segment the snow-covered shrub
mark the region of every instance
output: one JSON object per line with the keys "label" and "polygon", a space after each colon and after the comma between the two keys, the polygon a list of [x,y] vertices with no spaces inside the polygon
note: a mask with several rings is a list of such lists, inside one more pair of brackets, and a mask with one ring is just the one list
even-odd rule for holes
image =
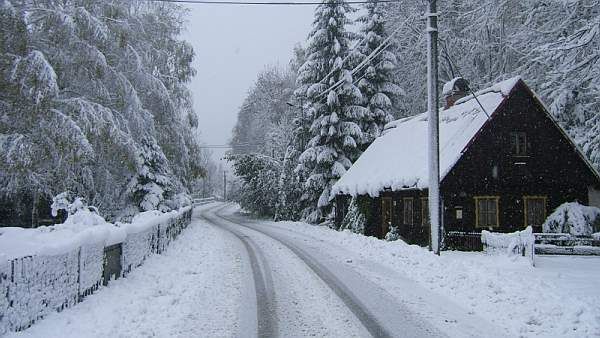
{"label": "snow-covered shrub", "polygon": [[397,226],[390,226],[390,228],[388,232],[385,236],[385,240],[388,241],[395,241],[399,239],[400,238]]}
{"label": "snow-covered shrub", "polygon": [[73,198],[71,192],[64,192],[55,196],[51,205],[51,213],[53,217],[57,217],[60,210],[66,211],[69,216],[73,215],[80,211],[86,210],[96,214],[98,213],[98,209],[92,206],[87,206],[84,198],[80,197],[75,197]]}
{"label": "snow-covered shrub", "polygon": [[531,227],[528,227],[524,230],[511,233],[496,233],[482,230],[481,235],[481,240],[484,247],[484,251],[488,254],[495,254],[512,256],[521,255],[532,257],[534,248],[535,238]]}
{"label": "snow-covered shrub", "polygon": [[576,202],[569,202],[561,205],[549,216],[542,226],[544,233],[567,233],[579,236],[589,236],[593,233],[600,231],[600,208],[587,206],[584,206]]}

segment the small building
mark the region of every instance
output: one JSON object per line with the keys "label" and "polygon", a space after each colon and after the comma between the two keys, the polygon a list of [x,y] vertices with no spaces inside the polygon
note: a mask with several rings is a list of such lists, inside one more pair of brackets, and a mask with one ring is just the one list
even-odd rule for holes
{"label": "small building", "polygon": [[[551,211],[564,202],[577,201],[583,204],[597,203],[600,186],[600,175],[552,117],[537,96],[518,76],[470,95],[466,80],[456,79],[444,86],[445,108],[440,113],[440,170],[441,214],[447,245],[459,247],[464,246],[469,234],[475,239],[482,229],[511,233],[531,225],[536,232],[541,232],[541,225]],[[336,201],[336,222],[341,223],[345,215],[350,196],[359,198],[369,207],[366,234],[383,238],[392,225],[397,227],[400,236],[409,243],[427,245],[429,241],[428,202],[428,117],[426,113],[392,122],[333,187],[332,193]]]}

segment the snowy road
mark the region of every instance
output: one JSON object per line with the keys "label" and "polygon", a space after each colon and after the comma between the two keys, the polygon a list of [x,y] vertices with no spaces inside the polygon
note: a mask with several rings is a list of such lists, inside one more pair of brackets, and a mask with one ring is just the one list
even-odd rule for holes
{"label": "snowy road", "polygon": [[[444,298],[426,291],[403,276],[372,261],[362,261],[350,252],[313,237],[267,222],[253,221],[235,214],[235,207],[225,206],[206,210],[202,214],[207,221],[233,234],[242,242],[249,242],[250,256],[261,257],[261,261],[252,264],[259,267],[258,283],[271,280],[270,284],[257,285],[257,303],[263,305],[259,307],[258,318],[264,315],[273,317],[261,319],[267,323],[277,323],[277,331],[271,327],[259,328],[258,332],[266,333],[265,329],[283,336],[304,336],[308,335],[345,337],[352,336],[401,337],[440,337],[444,336],[477,337],[501,337],[501,331],[484,320],[466,311]],[[402,287],[404,298],[393,296],[387,290]],[[265,288],[271,292],[262,293]]]}

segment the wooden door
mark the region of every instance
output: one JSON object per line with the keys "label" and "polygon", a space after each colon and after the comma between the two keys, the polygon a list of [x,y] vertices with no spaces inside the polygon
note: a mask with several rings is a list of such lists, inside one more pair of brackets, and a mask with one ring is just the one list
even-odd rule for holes
{"label": "wooden door", "polygon": [[382,197],[382,204],[381,211],[382,215],[381,218],[382,222],[381,226],[382,234],[382,238],[386,238],[385,237],[389,230],[391,225],[392,225],[392,209],[393,211],[392,202],[392,198],[388,197],[384,197],[383,199]]}

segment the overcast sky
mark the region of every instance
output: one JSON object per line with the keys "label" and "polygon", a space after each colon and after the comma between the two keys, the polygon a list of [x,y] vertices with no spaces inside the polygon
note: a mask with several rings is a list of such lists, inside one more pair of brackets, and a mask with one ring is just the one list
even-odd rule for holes
{"label": "overcast sky", "polygon": [[[285,65],[291,58],[294,45],[305,40],[311,28],[315,6],[297,6],[293,7],[281,6],[236,6],[188,5],[191,10],[187,31],[183,37],[193,45],[196,55],[194,63],[197,73],[190,87],[193,93],[195,109],[199,119],[202,140],[207,144],[225,144],[231,139],[231,131],[236,122],[237,112],[249,88],[254,82],[258,73],[267,65],[272,64]],[[215,151],[215,158],[219,158],[222,153]]]}

